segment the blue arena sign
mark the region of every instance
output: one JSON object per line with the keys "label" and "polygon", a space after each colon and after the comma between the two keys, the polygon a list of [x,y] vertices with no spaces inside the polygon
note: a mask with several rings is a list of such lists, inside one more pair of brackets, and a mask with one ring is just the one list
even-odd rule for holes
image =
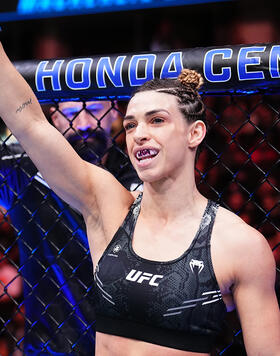
{"label": "blue arena sign", "polygon": [[109,8],[112,9],[119,10],[122,8],[126,8],[135,7],[139,8],[146,7],[160,7],[164,6],[187,5],[197,3],[214,2],[214,0],[155,0],[55,0],[57,1],[49,0],[19,0],[17,11],[21,14],[32,13],[57,11],[55,12],[70,11],[75,11],[83,9],[87,10],[92,9],[96,9],[100,8],[105,10]]}
{"label": "blue arena sign", "polygon": [[[127,56],[118,56],[112,64],[110,57],[101,57],[97,62],[95,70],[91,67],[94,62],[92,58],[82,58],[69,60],[66,65],[64,60],[48,61],[41,61],[36,68],[35,82],[37,92],[46,91],[45,81],[49,80],[51,84],[51,90],[56,91],[62,90],[62,83],[65,83],[68,89],[73,90],[84,90],[88,89],[92,86],[100,89],[112,86],[116,88],[124,87],[124,79],[125,73],[122,69]],[[141,54],[139,55],[134,55],[129,59],[127,75],[130,87],[138,86],[155,77],[155,66],[157,58],[156,54]],[[180,73],[183,67],[182,62],[182,52],[171,52],[164,61],[161,70],[161,77],[176,78]],[[93,71],[96,73],[94,82],[91,80]],[[60,75],[64,71],[64,77]]]}
{"label": "blue arena sign", "polygon": [[49,17],[73,15],[77,15],[97,13],[117,11],[133,10],[162,7],[178,6],[194,4],[231,1],[233,0],[17,0],[12,11],[9,6],[9,12],[5,12],[5,6],[0,13],[0,22]]}
{"label": "blue arena sign", "polygon": [[23,75],[31,86],[40,101],[50,97],[51,92],[54,99],[62,99],[87,96],[92,98],[121,97],[129,97],[135,87],[139,86],[146,81],[157,77],[162,78],[177,78],[183,68],[195,69],[204,76],[204,84],[201,90],[208,93],[218,93],[225,90],[232,91],[236,90],[248,92],[253,92],[266,87],[280,89],[280,44],[268,44],[266,45],[236,46],[186,49],[179,51],[167,51],[151,53],[128,54],[104,56],[96,56],[81,58],[72,58],[52,60],[32,61],[21,69],[21,64],[16,64],[17,68]]}

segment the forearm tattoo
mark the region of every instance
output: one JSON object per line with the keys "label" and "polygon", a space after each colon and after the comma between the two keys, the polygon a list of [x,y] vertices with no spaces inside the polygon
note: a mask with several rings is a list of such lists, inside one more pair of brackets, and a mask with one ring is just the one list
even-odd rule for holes
{"label": "forearm tattoo", "polygon": [[29,105],[32,103],[32,99],[30,98],[29,100],[25,102],[20,106],[17,108],[16,113],[19,113]]}

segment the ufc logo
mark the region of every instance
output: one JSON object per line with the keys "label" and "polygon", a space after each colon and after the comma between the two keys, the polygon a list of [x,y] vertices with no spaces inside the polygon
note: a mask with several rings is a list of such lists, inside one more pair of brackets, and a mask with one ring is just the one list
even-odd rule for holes
{"label": "ufc logo", "polygon": [[131,282],[136,282],[141,284],[144,280],[149,281],[149,285],[153,286],[157,286],[160,284],[155,282],[157,281],[155,280],[163,278],[163,275],[154,275],[150,273],[139,271],[132,269],[126,277],[126,280],[133,281]]}

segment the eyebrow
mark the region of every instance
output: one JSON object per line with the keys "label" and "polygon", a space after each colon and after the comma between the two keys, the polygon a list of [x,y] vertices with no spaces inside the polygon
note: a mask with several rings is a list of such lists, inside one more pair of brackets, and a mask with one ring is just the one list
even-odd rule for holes
{"label": "eyebrow", "polygon": [[[145,113],[146,118],[147,117],[159,112],[163,112],[161,111],[168,113],[169,115],[169,112],[167,110],[163,109],[155,109],[150,111],[149,111]],[[128,115],[124,117],[123,120],[123,121],[127,120],[131,120],[135,118],[136,117],[132,115]]]}

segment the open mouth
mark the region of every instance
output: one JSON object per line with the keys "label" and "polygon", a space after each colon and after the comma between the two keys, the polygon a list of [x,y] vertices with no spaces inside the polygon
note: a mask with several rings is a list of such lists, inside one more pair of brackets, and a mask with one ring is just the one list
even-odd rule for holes
{"label": "open mouth", "polygon": [[137,151],[135,155],[138,161],[148,160],[153,158],[157,155],[159,151],[155,149],[145,149]]}

